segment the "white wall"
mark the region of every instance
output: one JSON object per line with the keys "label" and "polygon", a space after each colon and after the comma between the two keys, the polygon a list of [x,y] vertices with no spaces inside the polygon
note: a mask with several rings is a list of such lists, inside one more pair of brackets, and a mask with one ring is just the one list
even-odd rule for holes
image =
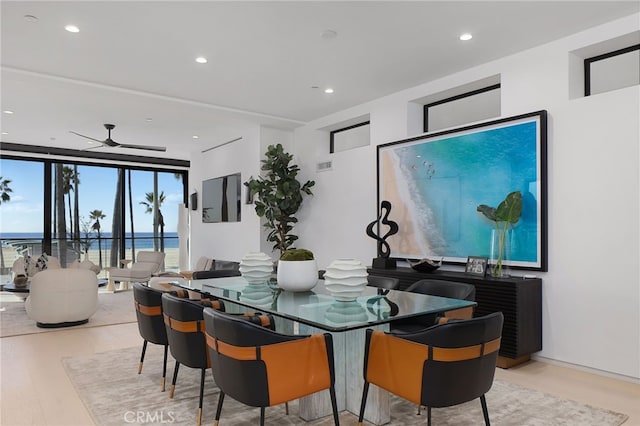
{"label": "white wall", "polygon": [[248,180],[250,176],[258,176],[261,154],[260,139],[260,126],[247,124],[235,129],[220,141],[231,140],[243,136],[241,140],[216,148],[205,153],[199,151],[191,153],[191,160],[189,194],[198,191],[198,211],[190,211],[190,231],[191,239],[190,256],[192,265],[201,255],[223,260],[240,260],[245,253],[253,251],[260,251],[260,223],[251,205],[245,204],[246,194],[246,187],[242,185],[242,194],[241,221],[225,223],[202,223],[202,181],[208,179],[240,172],[242,181]]}
{"label": "white wall", "polygon": [[246,253],[262,251],[277,258],[277,254],[272,253],[272,245],[267,243],[261,220],[256,215],[253,204],[245,204],[247,187],[242,186],[242,196],[241,221],[228,223],[203,223],[201,204],[202,181],[208,179],[240,172],[243,184],[251,177],[257,177],[260,173],[261,162],[268,145],[281,143],[287,152],[293,152],[293,133],[289,130],[283,130],[252,124],[245,124],[226,131],[227,137],[220,137],[221,141],[234,139],[242,135],[242,140],[228,144],[204,153],[197,151],[191,153],[191,161],[189,194],[198,191],[198,211],[190,211],[191,265],[201,256],[207,256],[216,259],[239,261]]}
{"label": "white wall", "polygon": [[[365,236],[365,228],[376,216],[376,145],[409,137],[419,133],[422,126],[412,100],[500,73],[502,88],[502,113],[504,117],[545,109],[549,112],[548,168],[549,272],[537,274],[543,278],[543,349],[538,356],[638,379],[640,375],[640,255],[639,243],[640,189],[639,174],[640,110],[640,88],[636,86],[585,98],[569,98],[570,88],[581,75],[570,75],[571,51],[639,30],[640,16],[636,14],[584,32],[355,107],[312,122],[295,130],[296,159],[302,170],[301,179],[315,179],[314,197],[305,202],[299,216],[300,222],[296,230],[300,238],[298,246],[314,250],[321,268],[335,258],[352,257],[369,264],[376,251],[375,241]],[[372,145],[329,155],[329,134],[322,128],[370,113]],[[333,160],[332,171],[315,172],[316,162]]]}

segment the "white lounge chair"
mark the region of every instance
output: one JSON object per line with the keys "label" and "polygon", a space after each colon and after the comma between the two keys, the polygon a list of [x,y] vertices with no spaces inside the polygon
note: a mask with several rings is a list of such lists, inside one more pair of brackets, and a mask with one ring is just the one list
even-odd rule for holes
{"label": "white lounge chair", "polygon": [[145,283],[149,281],[152,275],[161,271],[164,263],[165,253],[153,251],[139,251],[136,262],[132,263],[130,267],[118,268],[108,268],[109,275],[107,291],[115,291],[115,281],[120,283],[118,290],[124,290],[128,289],[128,283],[133,282],[138,282]]}

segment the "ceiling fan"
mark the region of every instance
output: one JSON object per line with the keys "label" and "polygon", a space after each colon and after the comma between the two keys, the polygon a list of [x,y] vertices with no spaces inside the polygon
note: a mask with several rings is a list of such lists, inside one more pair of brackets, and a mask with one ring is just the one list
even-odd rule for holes
{"label": "ceiling fan", "polygon": [[104,124],[104,126],[108,132],[108,137],[104,140],[100,140],[72,131],[69,132],[81,137],[92,140],[99,143],[103,146],[110,147],[116,147],[145,150],[166,152],[166,147],[152,146],[139,145],[125,144],[121,144],[114,141],[111,137],[111,130],[115,128],[115,124]]}

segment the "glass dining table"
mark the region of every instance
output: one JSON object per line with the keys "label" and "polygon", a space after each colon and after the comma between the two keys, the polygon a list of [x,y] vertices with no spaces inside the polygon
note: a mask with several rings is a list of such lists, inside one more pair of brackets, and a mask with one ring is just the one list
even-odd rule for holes
{"label": "glass dining table", "polygon": [[[234,312],[257,311],[270,313],[276,317],[276,329],[280,332],[292,334],[308,334],[327,332],[333,335],[336,376],[336,393],[339,411],[347,410],[355,414],[359,414],[363,382],[363,369],[365,334],[364,329],[369,328],[387,331],[391,321],[475,306],[476,302],[425,295],[396,290],[386,290],[367,286],[359,297],[351,301],[337,301],[326,289],[321,279],[311,291],[301,292],[282,291],[274,278],[266,282],[250,283],[241,276],[220,278],[183,281],[168,283],[206,295],[211,295],[223,300],[227,311]],[[390,422],[390,404],[388,392],[371,385],[365,418],[371,423],[380,425]],[[312,420],[332,414],[328,392],[320,392],[300,400],[299,415],[305,420]]]}

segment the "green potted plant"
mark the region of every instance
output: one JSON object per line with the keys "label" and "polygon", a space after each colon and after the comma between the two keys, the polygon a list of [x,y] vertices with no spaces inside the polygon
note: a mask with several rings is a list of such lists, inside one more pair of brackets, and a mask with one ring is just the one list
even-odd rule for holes
{"label": "green potted plant", "polygon": [[273,250],[279,250],[281,255],[299,238],[291,232],[297,220],[295,216],[302,203],[304,194],[313,195],[310,188],[314,186],[315,181],[308,181],[302,184],[297,180],[297,175],[300,169],[297,165],[291,163],[293,156],[285,151],[280,143],[276,145],[269,145],[265,154],[266,158],[262,162],[261,170],[266,173],[256,179],[252,178],[243,184],[249,188],[251,198],[257,196],[255,203],[255,210],[258,216],[266,219],[264,226],[269,230],[266,241],[273,242]]}
{"label": "green potted plant", "polygon": [[488,219],[495,223],[495,228],[493,232],[491,255],[493,262],[492,275],[496,277],[502,277],[506,275],[503,265],[507,240],[507,234],[520,219],[522,211],[522,195],[520,191],[515,191],[508,194],[503,201],[499,204],[497,208],[482,204],[477,207],[477,211],[482,213]]}
{"label": "green potted plant", "polygon": [[317,265],[312,252],[306,249],[290,249],[283,252],[278,263],[277,276],[278,286],[284,290],[295,291],[308,291],[316,285],[318,280],[318,272]]}

